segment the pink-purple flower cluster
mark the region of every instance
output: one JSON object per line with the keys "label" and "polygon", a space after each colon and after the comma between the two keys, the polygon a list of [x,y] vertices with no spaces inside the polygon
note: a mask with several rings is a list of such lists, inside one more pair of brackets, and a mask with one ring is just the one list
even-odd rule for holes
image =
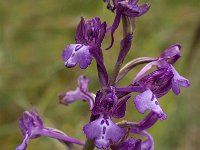
{"label": "pink-purple flower cluster", "polygon": [[[180,44],[176,44],[172,45],[162,52],[158,58],[142,57],[134,60],[127,64],[122,69],[121,66],[126,56],[131,48],[133,36],[132,30],[127,30],[127,28],[132,28],[131,22],[135,21],[135,18],[143,15],[149,10],[150,6],[149,4],[138,5],[138,0],[105,0],[108,4],[108,8],[112,10],[116,15],[111,27],[107,27],[106,22],[101,23],[100,18],[96,17],[87,21],[82,17],[77,29],[76,36],[76,43],[67,45],[62,54],[62,58],[66,67],[68,68],[75,67],[77,63],[81,69],[86,69],[92,62],[93,57],[96,61],[99,80],[101,87],[99,91],[92,93],[94,92],[89,91],[89,78],[82,74],[78,79],[77,89],[65,92],[59,95],[59,99],[61,104],[67,105],[80,100],[88,102],[91,115],[90,122],[83,127],[86,138],[91,141],[84,143],[67,135],[60,131],[44,126],[40,117],[35,110],[29,112],[25,111],[22,115],[19,121],[19,126],[24,137],[22,144],[15,149],[19,150],[25,150],[27,146],[29,139],[36,138],[40,136],[47,136],[63,142],[68,146],[71,144],[75,144],[82,145],[86,149],[93,149],[95,145],[98,149],[129,150],[154,150],[154,145],[153,138],[146,130],[153,126],[158,120],[165,120],[167,116],[159,104],[158,100],[169,92],[171,88],[177,96],[180,92],[180,87],[189,87],[190,85],[188,80],[180,75],[173,66],[174,64],[181,56],[180,52],[181,48]],[[103,52],[101,47],[105,34],[110,32],[111,36],[111,45],[106,49],[110,49],[114,43],[114,32],[118,27],[122,18],[126,18],[123,20],[126,24],[130,20],[129,25],[122,27],[129,32],[125,32],[124,38],[121,41],[120,46],[120,50],[113,73],[109,78],[104,61]],[[139,113],[144,113],[149,110],[149,112],[145,118],[138,122],[128,121],[114,122],[113,118],[119,119],[124,117],[126,112],[126,102],[132,100],[135,107]],[[147,63],[138,73],[131,83],[123,88],[116,85],[131,70],[136,66]],[[129,133],[137,134],[145,137],[145,140],[144,140],[129,136]],[[131,93],[137,93],[136,97],[132,97]],[[154,65],[156,69],[152,69]]]}

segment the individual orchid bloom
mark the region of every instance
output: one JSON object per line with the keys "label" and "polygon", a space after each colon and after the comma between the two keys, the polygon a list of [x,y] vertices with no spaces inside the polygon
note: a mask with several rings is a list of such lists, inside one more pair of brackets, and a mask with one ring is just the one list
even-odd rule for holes
{"label": "individual orchid bloom", "polygon": [[77,90],[69,91],[68,91],[59,95],[59,99],[61,104],[68,105],[71,103],[75,102],[76,101],[82,100],[84,101],[88,101],[88,102],[90,106],[90,109],[91,111],[94,105],[95,94],[90,92],[89,91],[88,84],[89,86],[89,78],[87,78],[87,77],[83,75],[78,78],[78,85],[76,89]]}
{"label": "individual orchid bloom", "polygon": [[144,92],[136,96],[134,100],[134,105],[135,103],[136,108],[140,113],[144,113],[148,110],[150,110],[156,113],[160,119],[161,120],[165,120],[167,116],[166,115],[163,111],[159,104],[159,103],[156,97],[152,92],[152,91],[148,89]]}
{"label": "individual orchid bloom", "polygon": [[43,123],[41,118],[35,110],[31,110],[33,111],[27,111],[23,112],[23,113],[19,121],[19,126],[23,135],[24,135],[24,139],[21,145],[20,145],[15,149],[18,150],[25,150],[27,146],[30,139],[36,138],[41,136],[45,136],[59,140],[65,143],[72,143],[80,145],[82,145],[84,144],[80,141],[74,138],[70,137],[67,135],[58,130],[51,128],[44,127]]}
{"label": "individual orchid bloom", "polygon": [[[143,67],[139,73],[137,74],[132,83],[132,85],[137,85],[137,84],[145,86],[147,88],[151,89],[152,91],[157,97],[158,98],[164,95],[172,88],[173,91],[177,96],[180,92],[180,86],[185,88],[190,86],[189,80],[185,78],[180,75],[179,74],[172,65],[172,64],[176,62],[179,57],[180,59],[180,50],[181,46],[178,44],[176,44],[171,46],[163,52],[157,60],[149,63]],[[145,73],[151,69],[153,65],[157,66],[158,69],[152,73],[144,77],[142,77]]]}
{"label": "individual orchid bloom", "polygon": [[125,133],[125,131],[119,127],[112,121],[111,117],[117,118],[121,118],[125,115],[126,107],[126,103],[130,96],[128,96],[119,102],[117,96],[115,95],[115,91],[113,87],[111,91],[111,92],[107,94],[107,95],[103,97],[103,93],[100,91],[98,91],[96,97],[95,101],[95,105],[92,111],[92,114],[98,116],[98,118],[84,126],[83,130],[86,135],[86,137],[95,141],[96,148],[100,148],[107,149],[112,145],[119,141],[123,136]]}
{"label": "individual orchid bloom", "polygon": [[82,17],[80,22],[77,28],[76,39],[76,44],[71,44],[66,46],[63,52],[62,56],[64,63],[65,61],[65,66],[69,68],[74,67],[78,62],[81,69],[86,69],[91,63],[92,59],[92,54],[97,54],[101,53],[98,51],[100,51],[101,43],[104,37],[106,28],[106,24],[105,22],[101,24],[100,18],[98,17],[96,17],[92,19],[85,22],[84,18]]}
{"label": "individual orchid bloom", "polygon": [[114,9],[116,9],[116,15],[113,23],[111,29],[111,43],[109,47],[108,46],[107,50],[111,48],[114,42],[114,33],[117,28],[118,28],[122,15],[125,16],[130,17],[132,18],[141,16],[147,12],[149,10],[150,6],[151,5],[145,4],[141,5],[137,5],[138,0],[122,0],[116,1],[118,0],[113,0],[114,5]]}
{"label": "individual orchid bloom", "polygon": [[103,58],[101,48],[101,44],[105,35],[106,31],[106,22],[101,23],[100,18],[96,17],[90,20],[86,21],[85,21],[83,17],[82,17],[80,22],[77,28],[76,37],[76,44],[70,44],[65,47],[62,54],[62,58],[64,62],[66,67],[70,68],[75,66],[78,62],[81,69],[85,69],[90,65],[92,61],[92,57],[94,57],[98,65],[98,69],[100,73],[103,76],[105,84],[109,83],[108,82],[108,77],[106,69],[103,62]]}

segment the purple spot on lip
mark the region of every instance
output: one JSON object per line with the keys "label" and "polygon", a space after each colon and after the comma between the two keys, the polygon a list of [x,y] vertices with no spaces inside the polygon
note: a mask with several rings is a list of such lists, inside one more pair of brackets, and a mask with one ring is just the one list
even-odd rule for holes
{"label": "purple spot on lip", "polygon": [[78,45],[75,47],[75,51],[77,51],[84,46],[80,44],[81,45]]}
{"label": "purple spot on lip", "polygon": [[74,57],[75,53],[74,53],[70,56],[73,57]]}
{"label": "purple spot on lip", "polygon": [[104,136],[102,136],[102,139],[104,139]]}
{"label": "purple spot on lip", "polygon": [[151,101],[153,101],[155,97],[156,96],[152,95]]}
{"label": "purple spot on lip", "polygon": [[155,101],[155,104],[158,105],[159,105],[158,101]]}
{"label": "purple spot on lip", "polygon": [[106,123],[109,127],[109,123],[108,120],[106,120]]}
{"label": "purple spot on lip", "polygon": [[104,135],[106,131],[106,127],[104,125],[103,129],[103,133]]}
{"label": "purple spot on lip", "polygon": [[100,124],[102,124],[100,125],[104,124],[104,120],[102,120]]}

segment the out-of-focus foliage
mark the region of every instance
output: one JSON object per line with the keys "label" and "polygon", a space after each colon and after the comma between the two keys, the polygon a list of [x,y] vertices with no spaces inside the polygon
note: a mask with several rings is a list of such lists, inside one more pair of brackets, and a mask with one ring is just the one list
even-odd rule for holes
{"label": "out-of-focus foliage", "polygon": [[[0,1],[0,112],[0,150],[6,150],[13,149],[22,142],[22,136],[19,130],[17,120],[23,111],[35,106],[42,117],[46,125],[60,129],[69,135],[84,140],[84,135],[81,127],[89,121],[89,113],[87,104],[81,102],[75,103],[69,107],[59,105],[58,100],[58,94],[66,90],[72,89],[76,87],[76,80],[79,75],[84,74],[91,78],[91,83],[90,88],[94,93],[98,88],[97,74],[95,74],[96,66],[94,62],[86,71],[80,70],[79,68],[69,69],[65,68],[61,59],[61,53],[66,44],[74,43],[75,29],[82,15],[87,19],[95,16],[99,16],[104,20],[108,21],[108,25],[111,25],[114,15],[106,9],[106,5],[100,0],[43,0],[37,1],[33,0],[7,1]],[[197,29],[200,25],[200,0],[150,0],[151,8],[149,12],[137,20],[133,46],[126,60],[126,62],[139,56],[158,56],[160,52],[166,48],[171,44],[177,42],[182,44],[182,57],[176,65],[177,69],[181,74],[190,79],[191,85],[191,89],[182,89],[181,95],[177,97],[171,92],[164,98],[160,102],[168,117],[167,121],[159,122],[149,131],[155,138],[155,150],[195,150],[200,149],[199,139],[200,137],[200,123],[199,119],[200,109],[200,97],[198,92],[200,91],[200,77],[199,63],[200,55],[198,42],[193,42],[200,36]],[[27,150],[44,149],[64,149],[63,145],[56,141],[51,139],[42,137],[31,141]],[[122,37],[122,31],[120,27],[115,34],[116,39],[114,47],[109,51],[104,53],[107,67],[110,73],[111,73],[117,54],[119,47],[119,43]],[[131,101],[126,114],[126,118],[133,121],[141,119],[145,115],[140,115],[135,109]],[[123,81],[122,85],[129,84],[140,67],[138,68],[127,75]],[[110,41],[110,37],[108,33],[103,44],[103,49],[107,47]]]}

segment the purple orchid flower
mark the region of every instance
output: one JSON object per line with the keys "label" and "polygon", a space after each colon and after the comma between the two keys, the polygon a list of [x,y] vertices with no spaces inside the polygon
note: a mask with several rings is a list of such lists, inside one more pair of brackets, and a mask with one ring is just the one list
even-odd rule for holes
{"label": "purple orchid flower", "polygon": [[111,48],[114,42],[114,33],[117,28],[118,28],[121,18],[122,15],[125,16],[132,18],[138,17],[143,15],[144,14],[149,10],[150,6],[151,5],[145,4],[138,6],[137,4],[138,0],[118,0],[120,1],[113,0],[114,5],[114,9],[116,9],[116,15],[113,23],[111,29],[111,42],[110,46],[105,50],[107,50]]}
{"label": "purple orchid flower", "polygon": [[[173,64],[181,57],[180,52],[181,46],[178,44],[174,44],[165,50],[156,61],[151,62],[144,66],[141,70],[136,76],[133,81],[132,84],[133,85],[137,84],[137,82],[142,85],[144,85],[148,88],[152,90],[153,92],[155,91],[157,92],[153,93],[157,95],[157,97],[161,97],[162,96],[168,92],[171,87],[173,91],[177,96],[180,92],[180,86],[185,88],[190,86],[190,85],[189,81],[185,78],[179,75],[179,74],[172,65]],[[158,70],[157,70],[151,74],[148,75],[142,78],[143,75],[154,66],[157,66]],[[150,83],[151,83],[154,82],[154,84],[148,84]],[[159,90],[158,88],[159,86]]]}
{"label": "purple orchid flower", "polygon": [[74,67],[78,62],[81,69],[85,69],[90,65],[92,61],[92,57],[94,57],[98,65],[98,69],[99,69],[105,81],[106,85],[108,81],[108,77],[106,69],[103,62],[103,57],[101,49],[101,44],[105,35],[106,31],[106,22],[101,23],[100,18],[96,17],[92,19],[85,22],[84,18],[82,17],[80,22],[77,28],[76,39],[76,44],[71,44],[66,46],[62,54],[62,58],[65,63],[65,66],[69,68]]}
{"label": "purple orchid flower", "polygon": [[87,78],[87,77],[83,75],[78,78],[78,85],[76,89],[77,90],[72,91],[68,91],[59,95],[59,99],[61,104],[68,105],[71,103],[72,103],[79,100],[88,101],[88,102],[90,106],[90,109],[91,111],[94,105],[95,94],[94,94],[90,92],[89,91],[88,87],[89,83],[89,78]]}
{"label": "purple orchid flower", "polygon": [[43,123],[41,118],[35,110],[31,110],[33,111],[27,111],[23,112],[23,113],[19,121],[19,126],[23,135],[24,135],[24,139],[21,145],[20,145],[15,149],[18,150],[25,150],[28,144],[29,139],[38,138],[36,137],[45,136],[52,138],[54,138],[61,141],[65,143],[72,143],[80,145],[82,145],[84,144],[80,141],[74,138],[70,137],[67,135],[58,130],[52,128],[48,128],[43,126]]}
{"label": "purple orchid flower", "polygon": [[117,96],[115,95],[115,91],[113,87],[111,87],[111,92],[109,93],[104,97],[103,98],[103,93],[100,91],[98,91],[96,96],[94,108],[93,107],[92,113],[93,115],[97,115],[98,117],[97,119],[84,126],[83,130],[86,135],[86,137],[95,141],[95,144],[97,148],[109,149],[110,145],[114,144],[120,140],[123,136],[125,133],[125,131],[119,127],[112,121],[111,117],[118,118],[122,118],[125,114],[126,107],[126,103],[130,96],[128,96],[124,99],[119,102]]}

